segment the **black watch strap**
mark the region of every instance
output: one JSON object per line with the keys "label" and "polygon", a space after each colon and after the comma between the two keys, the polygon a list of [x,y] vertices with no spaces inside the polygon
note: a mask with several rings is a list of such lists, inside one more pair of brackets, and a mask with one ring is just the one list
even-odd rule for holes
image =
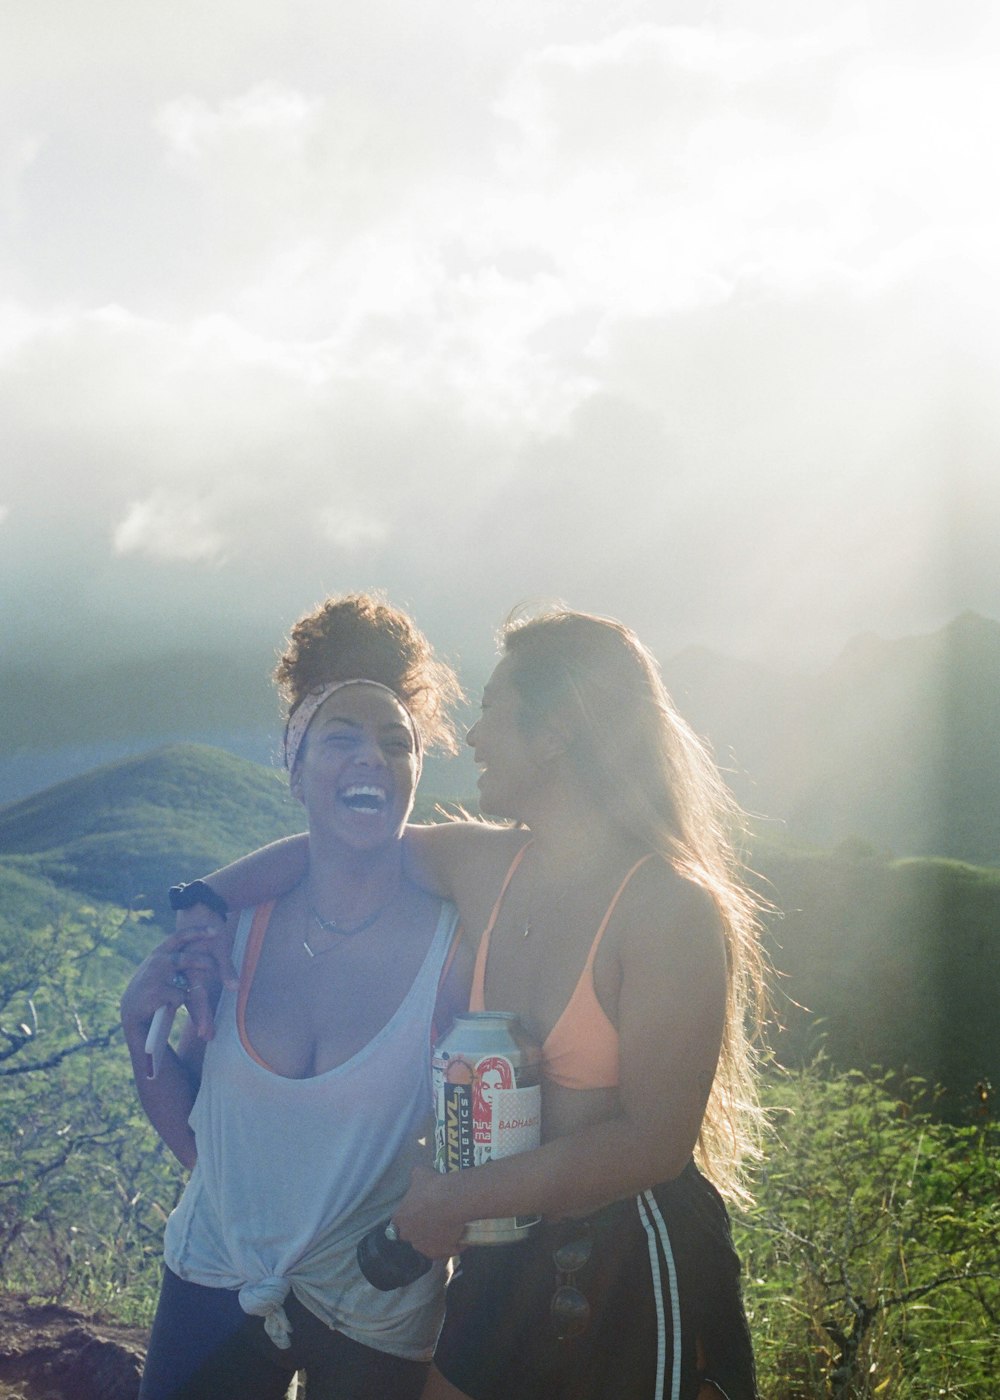
{"label": "black watch strap", "polygon": [[169,887],[168,896],[170,908],[176,911],[189,909],[199,902],[224,919],[229,911],[226,901],[209,885],[203,879]]}

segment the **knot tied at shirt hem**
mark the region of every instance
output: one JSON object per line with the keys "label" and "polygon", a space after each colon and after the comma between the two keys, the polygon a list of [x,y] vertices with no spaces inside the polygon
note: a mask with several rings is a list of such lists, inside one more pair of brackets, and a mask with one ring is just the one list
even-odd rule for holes
{"label": "knot tied at shirt hem", "polygon": [[277,1276],[268,1276],[254,1283],[247,1283],[239,1291],[239,1302],[244,1312],[252,1316],[263,1317],[266,1334],[279,1349],[288,1349],[291,1344],[291,1327],[283,1306],[291,1287],[287,1279]]}

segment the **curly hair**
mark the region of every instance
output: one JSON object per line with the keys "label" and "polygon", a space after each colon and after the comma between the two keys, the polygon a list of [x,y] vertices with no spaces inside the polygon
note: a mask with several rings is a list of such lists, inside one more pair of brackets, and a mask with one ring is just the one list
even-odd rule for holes
{"label": "curly hair", "polygon": [[410,617],[376,594],[359,593],[329,598],[298,619],[292,628],[287,645],[272,673],[289,718],[309,692],[334,681],[365,677],[395,690],[413,716],[425,747],[437,747],[453,754],[457,748],[450,708],[463,696],[454,670],[435,656],[431,645]]}
{"label": "curly hair", "polygon": [[500,632],[504,651],[513,661],[511,679],[519,695],[520,722],[527,732],[555,719],[569,740],[568,753],[585,788],[616,827],[645,848],[663,854],[680,874],[707,889],[721,914],[726,946],[728,979],[726,1011],[720,1059],[699,1139],[698,1157],[706,1172],[728,1196],[747,1196],[741,1160],[759,1154],[760,1111],[755,1092],[755,1054],[747,1023],[762,1021],[766,1011],[765,959],[760,942],[761,901],[750,890],[735,840],[745,829],[745,818],[707,750],[673,706],[652,655],[631,630],[615,620],[560,609],[526,620],[511,617]]}

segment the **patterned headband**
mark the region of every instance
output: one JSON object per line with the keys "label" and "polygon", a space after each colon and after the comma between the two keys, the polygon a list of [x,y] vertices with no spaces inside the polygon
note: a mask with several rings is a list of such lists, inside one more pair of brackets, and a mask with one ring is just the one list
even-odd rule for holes
{"label": "patterned headband", "polygon": [[286,725],[284,743],[284,759],[287,772],[292,773],[306,732],[319,709],[331,695],[348,686],[367,685],[389,694],[404,710],[409,720],[415,743],[418,763],[422,762],[422,745],[419,730],[407,705],[393,689],[379,682],[362,677],[358,677],[326,684],[308,693],[289,717]]}

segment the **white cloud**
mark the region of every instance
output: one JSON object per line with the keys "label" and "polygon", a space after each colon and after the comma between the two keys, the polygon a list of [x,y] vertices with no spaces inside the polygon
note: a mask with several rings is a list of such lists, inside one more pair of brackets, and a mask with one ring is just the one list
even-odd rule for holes
{"label": "white cloud", "polygon": [[389,540],[391,531],[387,522],[357,510],[335,506],[321,510],[317,516],[317,528],[322,538],[349,553],[360,552],[382,546]]}
{"label": "white cloud", "polygon": [[1000,125],[1000,97],[989,58],[915,60],[872,49],[866,15],[848,10],[842,20],[816,33],[774,37],[745,30],[698,30],[646,24],[588,44],[547,47],[525,58],[496,104],[511,133],[500,151],[507,188],[494,194],[487,224],[496,242],[531,235],[544,251],[557,257],[569,295],[626,315],[658,314],[719,301],[740,282],[795,290],[848,268],[860,277],[920,223],[943,227],[985,217],[994,223],[1000,208],[993,181],[983,178],[983,133]]}
{"label": "white cloud", "polygon": [[156,492],[145,500],[131,503],[123,519],[113,529],[114,552],[119,555],[139,554],[155,560],[191,563],[217,563],[223,560],[226,541],[224,534],[212,521],[209,509],[202,501],[171,496],[164,492]]}
{"label": "white cloud", "polygon": [[9,506],[0,503],[0,525],[3,525],[8,519],[10,514],[10,510]]}
{"label": "white cloud", "polygon": [[44,143],[43,137],[38,132],[25,132],[5,140],[0,147],[0,210],[7,220],[17,220],[25,205],[24,179],[37,159]]}
{"label": "white cloud", "polygon": [[5,360],[14,360],[19,353],[29,348],[33,342],[41,341],[50,335],[65,333],[71,318],[59,313],[54,314],[38,313],[19,301],[9,299],[0,303],[0,371]]}
{"label": "white cloud", "polygon": [[172,155],[184,164],[195,168],[210,159],[241,145],[245,145],[245,154],[258,161],[265,157],[278,160],[299,157],[307,140],[317,131],[324,104],[322,99],[312,98],[273,82],[263,82],[245,93],[213,104],[191,95],[176,98],[163,105],[155,116],[154,126],[164,138]]}
{"label": "white cloud", "polygon": [[[887,538],[874,594],[892,596],[884,571],[908,580],[924,550],[936,468],[924,452],[962,379],[963,411],[992,428],[1000,332],[1000,208],[982,136],[1000,125],[991,49],[924,0],[905,21],[882,1],[846,9],[820,0],[707,7],[689,0],[549,6],[379,0],[338,13],[316,0],[293,7],[310,43],[288,44],[287,19],[257,0],[211,0],[174,32],[158,11],[155,38],[99,0],[100,22],[85,25],[94,55],[59,32],[36,46],[23,104],[6,130],[40,133],[0,154],[0,200],[15,201],[20,234],[0,243],[0,413],[5,500],[20,522],[61,512],[134,577],[142,560],[170,560],[239,594],[253,569],[259,592],[346,583],[369,566],[388,579],[474,578],[460,600],[498,617],[521,592],[620,593],[619,611],[667,586],[705,619],[734,578],[730,608],[786,625],[810,584],[781,585],[797,559],[828,562],[814,596],[831,599],[837,539]],[[849,605],[862,607],[868,575],[859,566]],[[913,503],[904,521],[891,519],[899,496]],[[871,520],[871,536],[851,525],[859,509]],[[100,58],[103,102],[90,99]]]}

